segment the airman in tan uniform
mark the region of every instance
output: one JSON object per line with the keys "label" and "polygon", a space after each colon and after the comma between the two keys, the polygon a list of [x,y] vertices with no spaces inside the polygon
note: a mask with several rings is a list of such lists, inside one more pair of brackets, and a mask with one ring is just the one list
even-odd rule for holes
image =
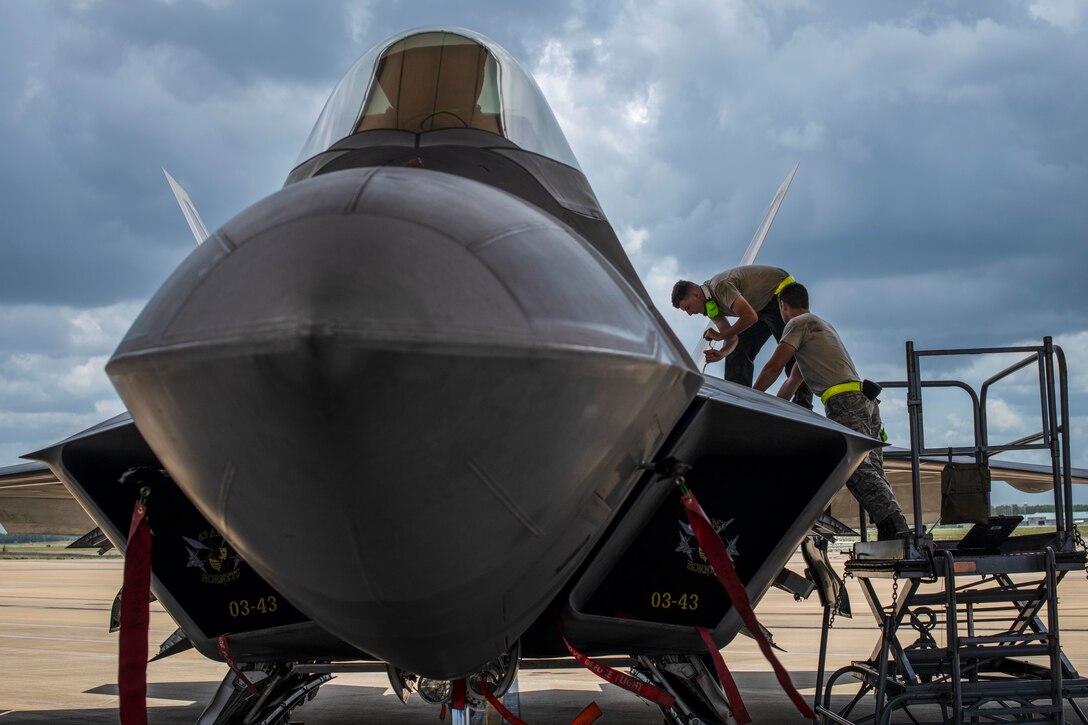
{"label": "airman in tan uniform", "polygon": [[[672,295],[672,305],[690,314],[705,314],[713,321],[718,330],[706,330],[707,339],[723,341],[723,350],[706,350],[706,362],[711,363],[726,358],[725,380],[748,386],[752,385],[755,357],[770,336],[780,341],[784,326],[777,304],[778,290],[795,280],[784,269],[766,265],[745,265],[723,271],[701,285],[685,280],[676,282]],[[812,409],[812,394],[803,383],[795,393],[794,402]],[[730,323],[729,317],[736,317],[737,321]],[[794,366],[791,360],[786,373]],[[735,348],[729,349],[735,340]]]}

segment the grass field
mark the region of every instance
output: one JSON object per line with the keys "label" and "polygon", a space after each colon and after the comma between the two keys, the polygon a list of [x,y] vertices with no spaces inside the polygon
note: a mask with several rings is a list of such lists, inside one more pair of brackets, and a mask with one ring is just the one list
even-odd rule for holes
{"label": "grass field", "polygon": [[[934,540],[941,541],[954,541],[963,538],[970,529],[970,526],[936,526],[928,530],[933,536]],[[1046,533],[1052,533],[1056,530],[1054,526],[1019,526],[1013,533],[1012,537]],[[839,537],[841,541],[848,542],[857,541],[856,537]],[[869,535],[872,541],[875,537],[875,532],[870,528]]]}
{"label": "grass field", "polygon": [[[938,526],[931,529],[935,540],[957,540],[964,537],[971,527],[960,527],[950,526],[948,527]],[[1012,537],[1035,534],[1052,533],[1056,530],[1054,526],[1019,526],[1014,531]]]}

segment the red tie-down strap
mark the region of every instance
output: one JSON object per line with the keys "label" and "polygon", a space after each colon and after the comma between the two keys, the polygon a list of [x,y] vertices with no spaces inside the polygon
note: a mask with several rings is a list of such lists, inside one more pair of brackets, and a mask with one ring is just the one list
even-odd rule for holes
{"label": "red tie-down strap", "polygon": [[527,723],[515,715],[496,697],[492,693],[486,680],[481,679],[479,685],[481,693],[485,698],[495,709],[506,722],[512,725],[527,725]]}
{"label": "red tie-down strap", "polygon": [[465,711],[466,683],[464,678],[459,678],[452,681],[451,708],[454,710]]}
{"label": "red tie-down strap", "polygon": [[684,491],[681,501],[700,547],[707,556],[709,563],[743,621],[759,646],[764,656],[771,665],[779,683],[802,716],[811,720],[817,719],[811,709],[795,688],[788,674],[775,655],[757,620],[746,591],[737,574],[732,561],[721,539],[714,529],[692,492]]}
{"label": "red tie-down strap", "polygon": [[747,711],[738,688],[721,654],[708,630],[699,625],[696,629],[703,640],[714,663],[717,676],[723,687],[730,708],[738,725],[746,725],[752,721]]}
{"label": "red tie-down strap", "polygon": [[216,639],[218,651],[234,674],[247,688],[253,696],[260,694],[254,685],[245,675],[235,661],[230,652],[228,638],[227,634],[221,634]]}
{"label": "red tie-down strap", "polygon": [[146,703],[151,554],[151,541],[146,500],[148,493],[146,487],[142,491],[133,511],[124,562],[119,643],[119,670],[120,720],[123,725],[146,725],[148,721]]}
{"label": "red tie-down strap", "polygon": [[643,698],[667,709],[673,706],[675,699],[672,695],[657,687],[631,676],[622,673],[608,666],[590,659],[575,648],[564,638],[564,642],[569,651],[578,662],[599,677],[621,688],[629,691]]}

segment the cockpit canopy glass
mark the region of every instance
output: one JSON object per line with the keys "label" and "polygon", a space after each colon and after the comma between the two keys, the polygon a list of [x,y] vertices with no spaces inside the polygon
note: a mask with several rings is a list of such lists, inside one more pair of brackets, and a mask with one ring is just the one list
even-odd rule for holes
{"label": "cockpit canopy glass", "polygon": [[445,128],[473,128],[501,135],[522,148],[577,168],[578,164],[552,112],[535,82],[503,48],[469,30],[429,28],[405,32],[384,42],[364,54],[341,79],[326,104],[300,154],[299,163],[321,153],[340,140],[357,132],[379,129],[398,129],[416,133]]}

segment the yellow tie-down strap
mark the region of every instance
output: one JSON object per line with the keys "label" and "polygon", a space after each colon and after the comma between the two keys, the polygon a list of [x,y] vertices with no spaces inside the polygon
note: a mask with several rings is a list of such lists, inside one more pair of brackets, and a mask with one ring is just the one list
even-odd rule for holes
{"label": "yellow tie-down strap", "polygon": [[776,288],[773,294],[777,295],[788,285],[796,282],[795,278],[791,276],[787,276],[786,278],[782,280]]}
{"label": "yellow tie-down strap", "polygon": [[853,381],[832,386],[826,389],[821,396],[821,402],[826,405],[829,399],[841,393],[856,391],[862,391],[862,383],[858,381]]}

